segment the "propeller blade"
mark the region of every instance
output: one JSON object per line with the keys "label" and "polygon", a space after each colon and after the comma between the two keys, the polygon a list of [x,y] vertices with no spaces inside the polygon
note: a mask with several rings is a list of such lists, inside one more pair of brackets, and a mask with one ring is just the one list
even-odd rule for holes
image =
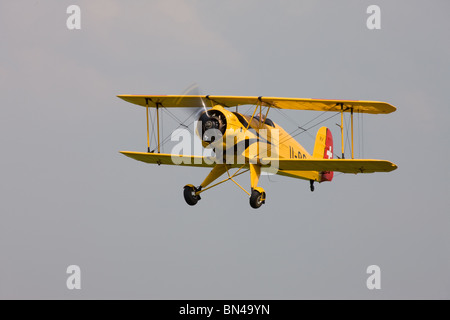
{"label": "propeller blade", "polygon": [[183,109],[188,112],[189,115],[195,119],[199,117],[202,112],[206,112],[208,115],[207,103],[205,103],[205,98],[201,97],[202,95],[200,90],[198,84],[194,83],[186,89],[184,90],[183,95],[194,95],[199,96],[198,99],[198,108],[195,108],[192,112],[192,109]]}

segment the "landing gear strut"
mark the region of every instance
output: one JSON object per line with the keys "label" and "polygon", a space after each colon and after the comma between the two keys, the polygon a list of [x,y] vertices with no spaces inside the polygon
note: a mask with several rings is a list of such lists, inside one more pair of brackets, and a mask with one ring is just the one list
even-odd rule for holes
{"label": "landing gear strut", "polygon": [[[225,164],[217,164],[211,171],[199,187],[189,184],[185,186],[183,192],[185,200],[188,205],[193,206],[201,199],[200,194],[205,191],[229,180],[232,181],[246,193],[250,196],[249,202],[251,207],[255,209],[260,208],[265,202],[266,198],[266,194],[263,188],[257,186],[261,171],[260,165],[254,164],[250,164],[250,168],[247,170],[241,171],[245,165],[243,165],[234,173],[230,175],[229,170],[230,166]],[[248,171],[250,171],[251,185],[251,194],[234,180],[234,178]],[[211,186],[209,186],[212,182],[226,172],[229,177]]]}
{"label": "landing gear strut", "polygon": [[186,203],[192,206],[196,205],[199,200],[201,200],[201,199],[200,195],[196,195],[196,192],[201,190],[201,186],[200,188],[197,188],[192,185],[188,185],[184,186],[184,192],[183,192]]}
{"label": "landing gear strut", "polygon": [[314,184],[314,180],[310,180],[310,189],[312,193],[315,189]]}

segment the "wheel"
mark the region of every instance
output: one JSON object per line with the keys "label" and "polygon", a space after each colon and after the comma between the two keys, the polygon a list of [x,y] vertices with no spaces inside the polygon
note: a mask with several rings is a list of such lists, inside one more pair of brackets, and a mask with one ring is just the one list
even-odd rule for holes
{"label": "wheel", "polygon": [[198,189],[190,185],[186,185],[184,188],[184,192],[183,192],[185,200],[187,204],[192,206],[196,205],[199,200],[201,199],[200,196],[195,194],[198,190]]}
{"label": "wheel", "polygon": [[314,181],[312,180],[310,180],[310,188],[311,192],[314,192],[315,188],[314,185]]}
{"label": "wheel", "polygon": [[261,192],[255,189],[254,191],[253,189],[250,199],[250,206],[255,209],[258,209],[264,203],[265,203],[266,196],[265,192]]}

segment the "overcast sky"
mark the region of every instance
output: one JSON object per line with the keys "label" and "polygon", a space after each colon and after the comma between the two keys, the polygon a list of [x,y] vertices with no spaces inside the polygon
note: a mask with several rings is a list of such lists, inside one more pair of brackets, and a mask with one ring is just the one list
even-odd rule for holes
{"label": "overcast sky", "polygon": [[[295,0],[197,1],[31,1],[1,1],[0,6],[0,80],[1,94],[0,139],[2,148],[0,162],[0,298],[46,298],[257,299],[342,298],[380,299],[417,298],[450,299],[449,170],[449,112],[448,89],[450,81],[449,2],[445,0],[421,1],[299,1]],[[319,184],[311,194],[308,182],[277,176],[261,178],[269,199],[257,212],[249,206],[248,197],[231,182],[204,193],[196,207],[187,206],[181,193],[184,184],[201,184],[209,169],[151,166],[122,156],[118,150],[146,151],[145,110],[116,98],[117,94],[179,94],[194,82],[207,94],[374,100],[387,101],[399,109],[391,115],[365,115],[357,141],[357,155],[389,160],[400,166],[395,172],[363,175],[336,175],[334,182]],[[269,116],[289,131],[318,115],[310,111],[286,112],[291,122],[275,111]],[[82,268],[82,289],[71,291],[66,288],[66,267],[75,264]],[[381,267],[382,290],[369,291],[366,286],[366,267],[374,264]],[[81,7],[81,30],[66,29],[66,8],[73,3]],[[381,30],[368,30],[366,8],[373,3],[381,7]],[[340,147],[338,117],[323,123],[332,129],[336,149]],[[306,133],[297,138],[312,154],[314,140]],[[163,129],[166,136],[176,125],[168,120]],[[239,181],[248,187],[250,178],[244,175]],[[315,137],[318,126],[309,133]]]}

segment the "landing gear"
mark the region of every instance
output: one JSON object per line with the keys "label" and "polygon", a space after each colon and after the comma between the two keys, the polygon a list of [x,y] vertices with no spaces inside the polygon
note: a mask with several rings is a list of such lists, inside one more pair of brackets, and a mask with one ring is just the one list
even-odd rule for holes
{"label": "landing gear", "polygon": [[262,206],[261,205],[265,203],[266,197],[266,195],[263,189],[261,188],[255,188],[254,190],[253,188],[250,198],[250,206],[255,209],[257,209]]}
{"label": "landing gear", "polygon": [[314,184],[314,180],[310,180],[310,189],[312,193],[315,189]]}
{"label": "landing gear", "polygon": [[[254,164],[250,164],[250,169],[241,171],[245,165],[242,165],[237,171],[232,174],[229,173],[230,166],[226,164],[217,164],[211,171],[199,187],[189,184],[184,187],[183,195],[187,204],[194,207],[201,198],[199,194],[227,181],[231,180],[245,192],[250,196],[249,202],[251,207],[255,209],[259,208],[263,204],[265,203],[266,198],[266,194],[263,188],[257,187],[257,185],[261,171],[260,165]],[[250,170],[251,186],[251,194],[247,191],[234,180],[233,178],[246,172]],[[228,174],[229,177],[211,186],[208,186],[225,172]]]}
{"label": "landing gear", "polygon": [[192,206],[196,205],[199,200],[201,199],[200,195],[196,195],[197,190],[198,191],[200,191],[201,188],[197,188],[192,185],[188,185],[184,186],[184,192],[183,192],[185,200],[188,205]]}

